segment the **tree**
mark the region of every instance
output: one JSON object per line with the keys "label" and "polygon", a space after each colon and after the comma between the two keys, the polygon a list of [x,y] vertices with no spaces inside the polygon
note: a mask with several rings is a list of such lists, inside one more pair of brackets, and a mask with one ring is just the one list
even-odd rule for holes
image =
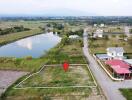
{"label": "tree", "polygon": [[121,34],[119,37],[123,39],[125,39],[127,36],[125,34]]}
{"label": "tree", "polygon": [[62,42],[60,42],[64,45],[66,45],[70,44],[70,40],[69,37],[65,36],[64,37],[63,39],[62,37]]}
{"label": "tree", "polygon": [[130,29],[130,33],[132,33],[132,29]]}
{"label": "tree", "polygon": [[104,38],[105,40],[109,40],[109,39],[108,35],[105,35]]}
{"label": "tree", "polygon": [[51,24],[49,23],[45,26],[50,27],[51,27]]}

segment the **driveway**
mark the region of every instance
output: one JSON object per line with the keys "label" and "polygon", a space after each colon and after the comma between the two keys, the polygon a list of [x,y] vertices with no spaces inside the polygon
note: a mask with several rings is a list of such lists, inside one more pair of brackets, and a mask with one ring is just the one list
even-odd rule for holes
{"label": "driveway", "polygon": [[1,94],[5,92],[7,88],[11,85],[18,79],[24,75],[28,74],[26,73],[28,72],[24,72],[12,71],[6,71],[0,70],[0,97],[1,95]]}
{"label": "driveway", "polygon": [[84,32],[83,41],[84,43],[83,52],[85,56],[89,63],[89,65],[97,81],[101,87],[104,93],[108,100],[126,100],[123,96],[119,90],[119,88],[129,88],[131,87],[132,89],[132,82],[131,80],[129,81],[115,82],[110,79],[104,71],[98,64],[91,54],[89,53],[88,44],[88,36],[85,30]]}

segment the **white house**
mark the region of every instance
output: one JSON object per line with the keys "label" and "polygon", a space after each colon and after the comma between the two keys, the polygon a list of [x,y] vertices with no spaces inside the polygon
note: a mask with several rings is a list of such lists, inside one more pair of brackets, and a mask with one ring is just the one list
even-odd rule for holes
{"label": "white house", "polygon": [[107,55],[113,58],[114,59],[120,59],[120,60],[124,58],[123,53],[124,55],[124,51],[123,47],[111,47],[107,48]]}
{"label": "white house", "polygon": [[94,27],[97,27],[97,24],[94,24]]}
{"label": "white house", "polygon": [[102,38],[103,36],[103,30],[101,29],[97,29],[96,32],[95,32],[93,37],[95,38],[98,37]]}
{"label": "white house", "polygon": [[105,24],[100,24],[100,27],[105,27]]}
{"label": "white house", "polygon": [[72,39],[78,39],[80,37],[77,35],[70,35],[69,38]]}

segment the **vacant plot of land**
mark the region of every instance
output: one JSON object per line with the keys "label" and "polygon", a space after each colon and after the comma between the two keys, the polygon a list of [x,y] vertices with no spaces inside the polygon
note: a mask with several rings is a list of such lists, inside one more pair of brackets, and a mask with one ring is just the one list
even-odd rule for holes
{"label": "vacant plot of land", "polygon": [[[58,65],[45,65],[45,66],[41,68],[41,70],[28,76],[16,85],[15,85],[13,90],[9,93],[7,98],[5,99],[9,100],[12,98],[16,98],[15,100],[19,99],[20,100],[25,100],[29,99],[36,100],[42,100],[46,98],[52,99],[55,100],[74,100],[74,99],[78,100],[82,99],[97,100],[102,100],[106,99],[102,95],[98,89],[97,85],[93,77],[89,68],[86,64],[81,65],[77,64],[78,65],[73,64],[75,65],[70,65],[69,70],[66,72],[64,71],[62,66]],[[24,95],[24,97],[23,97],[20,95]]]}
{"label": "vacant plot of land", "polygon": [[28,73],[24,72],[21,72],[13,71],[0,71],[0,95],[11,85],[18,79],[24,75]]}
{"label": "vacant plot of land", "polygon": [[63,67],[58,65],[58,66],[53,65],[49,66],[47,66],[45,65],[40,72],[36,74],[32,74],[31,77],[28,78],[16,87],[16,88],[18,87],[23,88],[27,88],[25,87],[30,88],[28,87],[32,88],[36,88],[34,87],[41,88],[61,88],[59,87],[65,88],[70,87],[68,88],[73,87],[96,87],[96,84],[91,74],[89,68],[88,70],[87,65],[72,65],[70,66],[68,71],[66,73],[63,69]]}
{"label": "vacant plot of land", "polygon": [[14,86],[12,90],[13,91],[8,92],[7,90],[8,95],[6,98],[6,100],[11,100],[13,97],[13,100],[30,100],[28,99],[35,100],[47,100],[48,97],[48,100],[81,100],[79,99],[84,100],[105,100],[104,96],[101,93],[90,71],[90,70],[87,65],[83,64],[83,65],[76,64],[78,65],[70,65],[69,70],[66,72],[64,72],[63,67],[58,65],[48,65],[44,67],[42,67],[42,69],[36,73],[34,73],[28,76],[15,85]]}

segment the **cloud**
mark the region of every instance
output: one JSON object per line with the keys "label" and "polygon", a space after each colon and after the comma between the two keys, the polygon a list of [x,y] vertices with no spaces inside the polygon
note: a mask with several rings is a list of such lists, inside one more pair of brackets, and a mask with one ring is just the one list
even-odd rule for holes
{"label": "cloud", "polygon": [[32,40],[30,39],[24,39],[26,40],[23,39],[21,40],[20,40],[16,42],[18,46],[25,48],[29,49],[27,50],[32,50]]}

